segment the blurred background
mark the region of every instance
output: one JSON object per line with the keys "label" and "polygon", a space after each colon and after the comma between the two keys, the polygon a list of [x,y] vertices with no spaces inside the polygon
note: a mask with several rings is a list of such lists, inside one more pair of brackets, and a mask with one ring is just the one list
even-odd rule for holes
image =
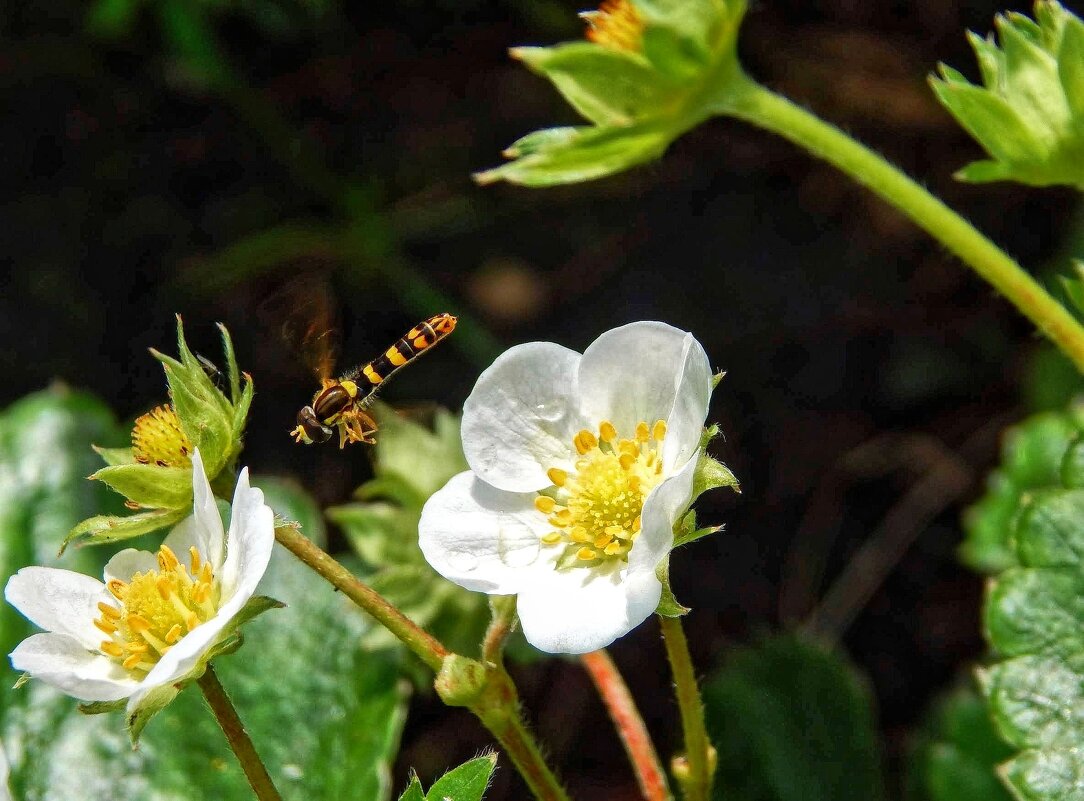
{"label": "blurred background", "polygon": [[[1079,389],[1076,377],[1009,306],[902,217],[828,167],[770,136],[731,121],[711,122],[678,141],[660,163],[596,183],[545,191],[473,185],[470,173],[497,164],[501,148],[531,129],[576,121],[549,86],[507,58],[507,47],[577,38],[582,29],[572,0],[451,0],[345,3],[329,0],[30,0],[0,9],[0,85],[6,114],[0,119],[0,407],[55,382],[96,393],[126,420],[165,400],[162,372],[145,348],[173,352],[174,313],[182,314],[193,349],[217,357],[216,321],[226,323],[257,390],[242,461],[256,472],[294,477],[324,505],[341,504],[371,473],[367,450],[294,447],[286,433],[316,387],[311,373],[282,338],[275,300],[286,287],[329,285],[342,324],[344,368],[373,357],[420,319],[441,310],[462,315],[455,336],[388,386],[382,397],[396,407],[433,402],[458,410],[480,372],[504,346],[542,338],[580,350],[608,327],[654,318],[694,332],[725,377],[711,413],[726,434],[712,449],[742,480],[741,496],[720,491],[699,502],[700,519],[727,529],[676,554],[671,567],[697,664],[706,675],[733,648],[781,628],[803,628],[840,647],[871,688],[891,794],[902,784],[905,758],[928,705],[957,682],[984,650],[977,621],[983,580],[957,563],[961,512],[980,494],[1005,426],[1036,410],[1057,407]],[[942,0],[762,0],[752,7],[741,42],[748,71],[882,151],[1044,278],[1084,253],[1084,217],[1073,192],[957,184],[950,175],[980,153],[933,99],[925,78],[940,60],[976,76],[964,30],[988,31],[1000,2]],[[540,736],[575,794],[602,801],[636,798],[636,789],[601,706],[577,662],[554,659],[513,668]],[[428,778],[490,743],[472,717],[421,693],[413,701],[392,783],[401,789],[411,766]],[[651,620],[613,648],[665,756],[680,747],[680,731],[657,627]],[[488,799],[524,798],[525,789],[506,765]]]}

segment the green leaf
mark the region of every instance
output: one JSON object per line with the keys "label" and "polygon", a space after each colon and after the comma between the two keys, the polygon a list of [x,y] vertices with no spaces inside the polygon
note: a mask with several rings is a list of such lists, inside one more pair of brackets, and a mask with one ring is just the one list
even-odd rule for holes
{"label": "green leaf", "polygon": [[1007,660],[984,670],[981,675],[992,713],[1004,738],[1018,748],[1070,747],[1079,743],[1084,726],[1084,666],[1079,658],[1064,660],[1034,655],[1029,655]]}
{"label": "green leaf", "polygon": [[1016,525],[1016,540],[1018,557],[1023,565],[1035,567],[1079,566],[1084,556],[1084,489],[1078,490],[1052,490],[1040,491],[1026,497]]}
{"label": "green leaf", "polygon": [[987,160],[980,160],[966,165],[955,172],[952,177],[960,181],[974,183],[987,183],[1000,181],[1013,180],[1016,172],[1012,166],[1002,162]]}
{"label": "green leaf", "polygon": [[1007,430],[1003,436],[1000,467],[988,477],[986,494],[963,515],[966,539],[960,550],[962,560],[975,570],[987,573],[997,573],[1018,563],[1015,547],[1010,543],[1014,522],[1025,493],[1044,488],[1062,486],[1063,463],[1070,445],[1078,435],[1079,423],[1071,408],[1068,412],[1055,412],[1039,414]]}
{"label": "green leaf", "polygon": [[723,668],[705,684],[703,692],[709,731],[720,754],[714,798],[751,801],[875,801],[884,797],[879,751],[869,690],[841,657],[792,636],[782,636],[731,654]]}
{"label": "green leaf", "polygon": [[496,755],[491,753],[471,760],[450,771],[434,783],[426,795],[426,801],[481,801],[496,765]]}
{"label": "green leaf", "polygon": [[459,419],[444,409],[437,409],[434,414],[431,429],[400,415],[384,404],[376,404],[372,410],[382,430],[374,453],[375,471],[380,479],[399,478],[416,491],[421,504],[452,477],[468,468],[462,449]]}
{"label": "green leaf", "polygon": [[915,750],[910,779],[912,785],[909,797],[931,801],[1010,801],[1010,796],[997,777],[995,767],[1013,754],[1012,749],[998,736],[982,699],[972,688],[961,688],[938,703],[928,724],[924,742]]}
{"label": "green leaf", "polygon": [[571,42],[548,48],[526,47],[512,49],[512,55],[537,73],[549,79],[575,110],[595,125],[627,126],[638,120],[664,113],[668,105],[673,102],[679,87],[667,80],[641,55],[605,47],[587,42]]}
{"label": "green leaf", "polygon": [[1001,574],[990,586],[984,612],[984,621],[988,638],[993,646],[1003,655],[1050,654],[1067,657],[1084,649],[1084,576],[1071,569],[1031,569],[1013,568]]}

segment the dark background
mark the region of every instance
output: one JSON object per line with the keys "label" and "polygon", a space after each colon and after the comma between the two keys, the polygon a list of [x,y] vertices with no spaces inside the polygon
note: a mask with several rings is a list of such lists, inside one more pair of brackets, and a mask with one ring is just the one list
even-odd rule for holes
{"label": "dark background", "polygon": [[[733,121],[713,121],[678,141],[661,162],[597,183],[544,191],[472,185],[469,174],[499,162],[499,149],[534,128],[575,120],[550,87],[505,57],[506,47],[579,37],[576,3],[491,0],[335,4],[334,0],[146,3],[126,17],[89,16],[82,2],[5,3],[0,16],[0,276],[0,405],[57,380],[101,394],[126,419],[164,400],[162,373],[145,348],[173,351],[173,312],[182,313],[194,348],[217,356],[215,321],[225,322],[257,387],[243,460],[257,472],[293,474],[325,504],[340,502],[370,473],[364,449],[295,448],[285,434],[315,387],[310,374],[281,339],[269,302],[283,287],[330,282],[343,323],[345,360],[365,361],[423,317],[444,309],[464,316],[457,335],[387,388],[385,400],[461,405],[480,370],[506,345],[544,338],[581,350],[601,331],[636,319],[661,319],[694,332],[726,376],[711,411],[727,435],[712,449],[742,480],[742,496],[721,492],[700,502],[701,520],[726,523],[727,531],[677,554],[673,586],[694,611],[687,620],[695,659],[705,673],[733,646],[784,625],[803,625],[840,644],[874,687],[891,770],[896,771],[924,707],[982,654],[977,618],[982,580],[957,564],[961,512],[980,492],[1004,426],[1072,391],[1057,363],[1012,308],[901,216],[829,168],[780,140]],[[1072,192],[955,184],[950,174],[980,152],[933,100],[925,79],[939,59],[976,75],[963,30],[987,31],[999,4],[975,1],[795,0],[755,4],[741,38],[748,71],[876,147],[961,211],[1024,264],[1045,275],[1079,247],[1084,231]],[[527,707],[574,793],[602,801],[637,797],[622,754],[578,665],[553,659],[518,670]],[[402,788],[409,765],[428,778],[490,742],[470,716],[419,697],[412,710],[394,783]],[[665,755],[679,746],[676,716],[656,625],[650,621],[613,647]],[[847,571],[861,544],[888,537],[903,554],[881,552]],[[507,766],[488,799],[522,798],[524,790]],[[191,30],[184,5],[199,9],[207,31]]]}

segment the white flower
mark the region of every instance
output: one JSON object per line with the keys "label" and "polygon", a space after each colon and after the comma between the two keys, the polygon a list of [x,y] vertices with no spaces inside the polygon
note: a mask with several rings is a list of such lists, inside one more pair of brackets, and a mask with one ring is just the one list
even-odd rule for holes
{"label": "white flower", "polygon": [[193,514],[175,527],[156,554],[128,548],[116,554],[104,568],[105,583],[72,571],[43,567],[25,567],[8,580],[4,597],[44,633],[34,634],[19,644],[10,656],[14,668],[88,703],[127,700],[128,715],[138,712],[150,694],[201,673],[208,653],[233,630],[230,624],[250,599],[268,565],[274,542],[273,511],[264,503],[262,491],[250,487],[246,468],[237,481],[228,536],[224,536],[221,519],[197,450],[192,458],[194,503]]}
{"label": "white flower", "polygon": [[470,471],[457,475],[424,506],[419,529],[420,545],[427,560],[441,575],[470,590],[518,597],[518,611],[526,638],[542,651],[579,654],[604,647],[634,628],[656,609],[662,589],[655,569],[673,546],[673,527],[691,503],[694,472],[712,387],[711,369],[705,351],[692,335],[659,322],[638,322],[604,333],[581,354],[550,342],[527,343],[506,351],[482,374],[464,406],[462,440]]}

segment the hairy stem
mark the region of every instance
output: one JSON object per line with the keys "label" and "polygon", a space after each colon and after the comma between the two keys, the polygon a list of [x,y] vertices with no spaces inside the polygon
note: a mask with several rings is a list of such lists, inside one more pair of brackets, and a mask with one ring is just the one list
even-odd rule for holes
{"label": "hairy stem", "polygon": [[604,649],[583,655],[581,661],[596,687],[621,738],[634,770],[645,801],[671,801],[672,797],[662,765],[643,720],[623,678],[608,653]]}
{"label": "hairy stem", "polygon": [[398,609],[366,584],[362,582],[293,526],[278,526],[275,530],[276,540],[302,561],[358,605],[392,633],[434,671],[439,670],[445,658],[449,653],[443,645],[408,618]]}
{"label": "hairy stem", "polygon": [[256,796],[259,801],[281,801],[281,798],[242,723],[233,705],[218,678],[212,666],[208,664],[203,676],[198,680],[198,684],[239,762]]}
{"label": "hairy stem", "polygon": [[740,87],[729,92],[716,109],[721,113],[732,115],[780,135],[832,164],[901,211],[963,261],[1007,298],[1068,356],[1084,372],[1084,327],[1024,269],[962,217],[884,158],[831,125],[785,98],[747,79],[742,79]]}
{"label": "hairy stem", "polygon": [[514,630],[516,619],[516,596],[490,596],[491,620],[484,637],[481,650],[483,660],[490,665],[499,666],[503,664],[503,650],[506,639]]}
{"label": "hairy stem", "polygon": [[682,789],[685,801],[709,801],[716,759],[715,750],[710,743],[705,725],[704,712],[688,646],[680,618],[667,617],[659,615],[659,619],[675,686],[675,691],[682,722],[685,750],[684,758],[674,759],[674,775]]}

